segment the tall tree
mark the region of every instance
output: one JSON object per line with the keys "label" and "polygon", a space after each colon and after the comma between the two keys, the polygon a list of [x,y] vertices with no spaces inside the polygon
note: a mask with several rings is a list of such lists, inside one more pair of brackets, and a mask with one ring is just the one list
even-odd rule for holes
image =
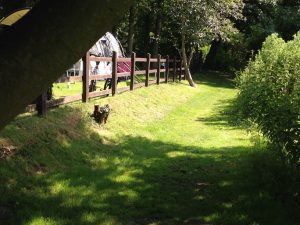
{"label": "tall tree", "polygon": [[134,32],[136,20],[137,7],[136,5],[132,5],[129,11],[129,17],[128,34],[128,40],[127,38],[128,46],[128,52],[129,56],[131,54],[133,50],[134,38]]}
{"label": "tall tree", "polygon": [[114,35],[116,35],[126,49],[129,56],[133,51],[140,51],[144,52],[147,47],[147,35],[144,34],[148,31],[147,22],[147,16],[149,12],[149,8],[150,2],[147,0],[135,0],[133,5],[131,6],[126,15],[117,25],[114,30]]}
{"label": "tall tree", "polygon": [[100,1],[88,0],[84,1],[78,0],[41,0],[29,13],[7,31],[0,36],[0,114],[0,130],[11,120],[23,110],[27,104],[33,100],[58,78],[71,65],[84,55],[87,50],[96,42],[96,40],[113,27],[128,9],[131,6],[132,0],[120,0]]}
{"label": "tall tree", "polygon": [[163,9],[164,0],[156,0],[154,4],[154,10],[152,11],[156,12],[155,23],[155,27],[153,41],[153,48],[152,53],[155,58],[158,55],[159,51],[159,47],[161,36],[162,23]]}
{"label": "tall tree", "polygon": [[190,85],[194,87],[195,85],[189,69],[189,64],[193,56],[194,49],[196,45],[204,46],[216,38],[226,38],[228,33],[230,33],[234,31],[231,18],[241,18],[241,11],[243,4],[241,0],[227,0],[229,1],[221,0],[168,0],[169,25],[176,29],[170,29],[170,32],[173,32],[172,38],[174,39],[174,43],[177,47],[183,60],[183,63],[187,79]]}

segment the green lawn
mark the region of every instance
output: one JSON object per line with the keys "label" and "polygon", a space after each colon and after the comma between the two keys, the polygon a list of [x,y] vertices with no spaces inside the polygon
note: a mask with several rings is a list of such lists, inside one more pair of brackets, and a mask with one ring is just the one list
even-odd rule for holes
{"label": "green lawn", "polygon": [[[17,150],[12,151],[7,158],[0,161],[0,224],[50,225],[55,224],[83,224],[170,225],[207,225],[211,224],[230,225],[300,225],[299,204],[285,192],[290,180],[281,174],[280,165],[265,149],[264,141],[256,135],[250,134],[237,123],[235,115],[229,111],[230,106],[237,93],[231,81],[226,78],[217,77],[213,74],[207,74],[199,77],[200,82],[195,90],[184,83],[155,85],[112,97],[95,100],[87,104],[76,103],[52,110],[48,114],[47,118],[24,115],[19,117],[0,134],[0,144],[16,146]],[[107,124],[102,126],[95,124],[89,116],[96,102],[102,104],[109,103],[112,111]]]}
{"label": "green lawn", "polygon": [[[69,89],[68,87],[68,83],[54,83],[53,86],[53,95],[54,99],[56,99],[67,96],[71,96],[79,94],[83,93],[82,92],[82,82],[71,82],[70,85]],[[119,88],[131,85],[130,84],[130,80],[126,80],[128,81],[120,81],[118,84],[118,88]],[[145,76],[143,75],[138,75],[140,76],[136,76],[135,79],[136,83],[144,82],[145,80]],[[105,81],[97,81],[97,91],[104,88]],[[149,80],[154,80],[154,77],[152,73]]]}
{"label": "green lawn", "polygon": [[70,96],[83,93],[82,92],[82,82],[75,82],[77,83],[72,83],[70,84],[70,88],[68,88],[68,83],[54,83],[53,86],[53,96],[54,98],[58,98],[66,96]]}

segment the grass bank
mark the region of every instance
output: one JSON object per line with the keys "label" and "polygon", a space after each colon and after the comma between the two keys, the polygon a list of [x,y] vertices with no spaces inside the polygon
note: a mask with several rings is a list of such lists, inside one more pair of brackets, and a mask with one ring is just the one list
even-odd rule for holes
{"label": "grass bank", "polygon": [[[6,152],[6,157],[0,161],[0,224],[114,224],[158,224],[185,224],[189,225],[200,224],[239,224],[266,225],[299,224],[299,205],[295,199],[286,194],[285,188],[289,185],[288,180],[280,172],[280,165],[265,149],[264,143],[260,142],[235,123],[235,116],[227,110],[236,93],[232,82],[225,77],[217,77],[209,74],[199,77],[200,82],[197,89],[190,88],[187,84],[164,84],[121,94],[113,98],[98,99],[88,104],[72,104],[50,111],[45,119],[25,115],[18,118],[0,133],[0,144],[13,150]],[[112,111],[107,124],[99,127],[89,116],[95,102],[102,104],[110,104]]]}

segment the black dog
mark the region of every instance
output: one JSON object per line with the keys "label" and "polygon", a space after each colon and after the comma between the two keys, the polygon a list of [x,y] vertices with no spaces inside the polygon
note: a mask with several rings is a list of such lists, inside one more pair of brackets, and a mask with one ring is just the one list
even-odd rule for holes
{"label": "black dog", "polygon": [[110,111],[110,108],[108,104],[104,105],[104,106],[99,108],[99,105],[95,105],[94,113],[93,115],[97,123],[102,124],[104,122],[106,124]]}

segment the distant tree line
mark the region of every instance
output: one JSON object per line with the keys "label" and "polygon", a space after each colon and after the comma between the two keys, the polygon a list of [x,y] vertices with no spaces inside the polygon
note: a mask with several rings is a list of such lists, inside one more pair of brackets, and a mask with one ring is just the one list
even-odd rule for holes
{"label": "distant tree line", "polygon": [[[159,53],[163,55],[177,55],[184,59],[184,65],[195,72],[204,68],[214,70],[226,70],[233,71],[243,69],[246,65],[248,61],[261,47],[264,40],[271,34],[276,32],[285,40],[291,40],[293,36],[300,28],[300,0],[196,0],[136,0],[134,4],[119,23],[111,29],[112,33],[117,36],[127,51],[128,56],[133,51],[140,55],[144,55],[149,52],[155,57]],[[0,0],[0,17],[18,8],[32,6],[39,0]],[[189,83],[193,86],[192,78]]]}
{"label": "distant tree line", "polygon": [[[285,40],[291,40],[293,36],[300,28],[300,0],[269,0],[217,1],[175,0],[137,0],[120,23],[114,28],[114,32],[118,37],[126,48],[128,53],[134,51],[142,55],[150,52],[155,56],[158,52],[162,54],[181,54],[180,41],[180,34],[181,28],[178,24],[183,17],[184,13],[189,21],[186,25],[193,30],[190,36],[194,40],[189,40],[186,46],[187,52],[193,52],[194,57],[190,57],[191,69],[197,71],[203,68],[215,70],[228,70],[232,71],[242,69],[245,67],[248,61],[261,47],[264,40],[272,33],[277,33]],[[202,18],[195,18],[196,14]],[[209,13],[210,17],[205,13]]]}
{"label": "distant tree line", "polygon": [[196,61],[201,65],[203,57],[201,49],[211,44],[212,41],[222,39],[227,40],[231,34],[237,32],[233,22],[243,18],[242,11],[244,4],[242,0],[228,0],[230,1],[219,0],[137,0],[120,23],[113,30],[114,34],[118,37],[127,50],[129,55],[133,50],[140,55],[144,55],[149,51],[154,57],[159,53],[163,55],[178,55],[183,59],[183,63],[188,80],[191,86],[195,86],[189,69],[191,64]]}
{"label": "distant tree line", "polygon": [[285,41],[292,40],[294,35],[300,30],[300,0],[244,0],[245,6],[243,10],[244,20],[239,20],[235,22],[235,25],[238,30],[238,33],[233,34],[229,41],[219,40],[214,40],[212,43],[210,52],[208,55],[205,67],[209,69],[228,70],[239,70],[245,67],[249,59],[254,57],[254,56],[262,46],[262,44],[267,37],[273,33],[278,33]]}

